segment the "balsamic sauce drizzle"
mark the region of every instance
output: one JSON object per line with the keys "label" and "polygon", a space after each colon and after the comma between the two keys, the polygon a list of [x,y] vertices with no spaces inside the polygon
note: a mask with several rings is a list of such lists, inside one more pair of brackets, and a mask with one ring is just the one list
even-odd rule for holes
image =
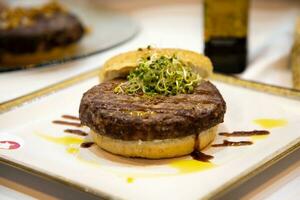
{"label": "balsamic sauce drizzle", "polygon": [[65,133],[69,133],[81,136],[86,136],[89,134],[81,130],[77,129],[65,129],[64,131]]}
{"label": "balsamic sauce drizzle", "polygon": [[81,127],[81,123],[71,122],[60,120],[56,120],[52,121],[52,123],[62,125],[73,126],[77,127]]}
{"label": "balsamic sauce drizzle", "polygon": [[84,142],[82,143],[81,143],[80,147],[84,148],[88,148],[92,146],[93,144],[94,146],[94,142]]}
{"label": "balsamic sauce drizzle", "polygon": [[269,131],[265,130],[254,130],[252,131],[235,131],[231,133],[223,132],[222,132],[218,134],[224,136],[229,137],[240,137],[247,136],[262,135],[269,135],[270,133]]}
{"label": "balsamic sauce drizzle", "polygon": [[191,154],[190,154],[193,159],[200,161],[206,162],[210,162],[210,160],[214,158],[213,156],[205,154],[204,153],[200,151],[195,149]]}
{"label": "balsamic sauce drizzle", "polygon": [[223,143],[215,144],[210,145],[213,147],[217,147],[232,146],[242,146],[251,145],[254,143],[251,141],[240,141],[234,142],[236,141],[223,140]]}
{"label": "balsamic sauce drizzle", "polygon": [[[78,122],[72,122],[61,120],[56,120],[52,121],[52,123],[62,125],[70,126],[81,127],[80,119],[78,117],[70,115],[62,115],[61,117],[65,119],[80,121]],[[89,134],[79,129],[65,129],[64,132],[67,133],[73,134],[81,136],[86,136]],[[93,143],[95,142],[84,142],[80,144],[81,149],[82,148],[88,148],[95,144]]]}
{"label": "balsamic sauce drizzle", "polygon": [[195,160],[196,160],[204,162],[210,162],[210,160],[214,158],[213,156],[205,154],[199,150],[198,151],[199,147],[199,138],[197,135],[195,138],[195,144],[194,149],[192,153],[189,155]]}
{"label": "balsamic sauce drizzle", "polygon": [[[218,134],[226,137],[242,137],[258,135],[266,135],[270,134],[270,132],[266,130],[255,130],[251,131],[235,131],[231,133],[226,132],[222,132]],[[190,155],[193,159],[204,162],[211,162],[209,161],[215,157],[208,155],[198,150],[199,139],[196,136],[194,150]],[[254,143],[251,141],[235,141],[223,140],[223,143],[215,144],[210,145],[214,147],[237,146],[242,146],[251,145]],[[81,123],[64,121],[62,120],[55,120],[51,123],[62,125],[81,127]],[[81,136],[86,136],[89,134],[79,129],[65,129],[64,132],[73,134]],[[78,117],[70,115],[62,115],[62,118],[67,119],[79,121],[81,120]],[[85,142],[81,143],[80,147],[84,148],[88,148],[95,144],[93,143],[95,142]]]}
{"label": "balsamic sauce drizzle", "polygon": [[80,118],[75,116],[69,115],[62,115],[61,117],[65,119],[75,120],[80,121]]}

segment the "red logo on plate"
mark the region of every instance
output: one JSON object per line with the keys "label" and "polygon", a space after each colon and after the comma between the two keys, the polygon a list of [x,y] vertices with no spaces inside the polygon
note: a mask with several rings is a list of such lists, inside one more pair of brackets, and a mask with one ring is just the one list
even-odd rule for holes
{"label": "red logo on plate", "polygon": [[12,141],[0,141],[0,149],[5,149],[9,150],[18,149],[20,146],[20,144],[16,142]]}

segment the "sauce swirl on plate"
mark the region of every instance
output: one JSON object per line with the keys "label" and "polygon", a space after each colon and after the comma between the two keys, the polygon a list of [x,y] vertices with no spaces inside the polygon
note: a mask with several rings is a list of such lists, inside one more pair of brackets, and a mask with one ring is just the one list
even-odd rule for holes
{"label": "sauce swirl on plate", "polygon": [[222,132],[218,134],[224,136],[229,137],[240,137],[247,136],[262,135],[266,135],[270,134],[270,132],[266,130],[254,130],[252,131],[235,131],[231,133],[223,132]]}
{"label": "sauce swirl on plate", "polygon": [[254,143],[251,141],[235,141],[223,140],[223,143],[215,144],[212,145],[212,147],[218,147],[233,146],[240,146],[251,145]]}

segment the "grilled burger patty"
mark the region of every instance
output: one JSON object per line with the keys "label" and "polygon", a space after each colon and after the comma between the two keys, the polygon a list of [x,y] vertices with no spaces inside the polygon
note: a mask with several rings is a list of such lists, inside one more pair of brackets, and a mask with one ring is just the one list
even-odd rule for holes
{"label": "grilled burger patty", "polygon": [[181,137],[199,133],[212,127],[222,122],[226,109],[226,104],[216,87],[208,81],[202,81],[194,90],[194,94],[181,94],[173,96],[157,96],[149,97],[141,95],[135,95],[117,94],[113,91],[116,86],[126,80],[116,79],[95,86],[86,92],[82,98],[79,111],[80,115],[81,123],[89,127],[95,132],[111,138],[125,140],[136,140],[149,141],[157,139],[169,139]]}
{"label": "grilled burger patty", "polygon": [[11,29],[0,29],[0,52],[5,53],[18,54],[33,53],[39,51],[44,51],[49,50],[55,47],[59,47],[68,45],[77,41],[83,36],[84,32],[84,28],[80,22],[77,17],[69,13],[63,13],[57,12],[50,17],[46,17],[42,15],[36,19],[34,24],[31,26],[21,26]]}

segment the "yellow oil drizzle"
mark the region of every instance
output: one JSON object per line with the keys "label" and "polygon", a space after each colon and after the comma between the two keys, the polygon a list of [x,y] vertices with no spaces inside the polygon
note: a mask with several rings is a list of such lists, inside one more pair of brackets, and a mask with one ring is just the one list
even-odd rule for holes
{"label": "yellow oil drizzle", "polygon": [[83,157],[79,155],[77,156],[77,160],[83,163],[88,164],[92,166],[99,167],[100,165],[100,163],[94,160],[90,160],[86,159]]}
{"label": "yellow oil drizzle", "polygon": [[79,148],[77,147],[72,146],[74,145],[82,144],[83,140],[82,138],[67,136],[61,137],[54,137],[49,135],[37,133],[35,134],[42,138],[53,143],[59,144],[67,146],[66,151],[67,153],[72,154],[78,154],[79,150]]}
{"label": "yellow oil drizzle", "polygon": [[255,141],[260,140],[266,139],[268,136],[269,135],[255,135],[251,136],[251,139]]}
{"label": "yellow oil drizzle", "polygon": [[134,182],[134,178],[132,177],[127,177],[127,183],[133,183]]}
{"label": "yellow oil drizzle", "polygon": [[81,138],[68,136],[60,137],[55,137],[43,134],[36,134],[46,140],[57,144],[68,145],[77,144],[81,144],[84,140]]}
{"label": "yellow oil drizzle", "polygon": [[164,166],[169,167],[173,169],[177,169],[175,173],[169,172],[162,173],[152,172],[146,173],[148,172],[124,172],[118,171],[110,167],[106,167],[102,166],[102,170],[103,169],[108,172],[119,175],[119,176],[126,177],[128,183],[134,182],[133,181],[137,178],[149,178],[164,177],[180,175],[197,172],[208,170],[216,166],[215,164],[208,162],[203,162],[195,160],[177,160],[179,161],[174,161]]}
{"label": "yellow oil drizzle", "polygon": [[72,154],[77,154],[79,152],[79,148],[73,147],[69,147],[66,149],[67,153]]}
{"label": "yellow oil drizzle", "polygon": [[[156,173],[151,174],[145,173],[130,173],[118,172],[112,169],[113,168],[106,169],[104,170],[108,171],[121,175],[126,176],[127,178],[127,183],[132,183],[135,179],[131,177],[134,176],[141,177],[153,177],[170,176],[195,172],[207,170],[212,168],[216,166],[212,163],[208,162],[203,162],[195,160],[177,160],[179,161],[174,161],[166,165],[172,168],[174,168],[179,171],[178,172],[174,174],[166,173],[160,173],[156,174]],[[77,159],[81,162],[82,162],[96,166],[100,166],[102,165],[98,162],[94,160],[88,160],[77,154],[79,151],[79,147],[75,147],[71,145],[81,144],[84,140],[84,139],[76,137],[67,136],[61,137],[55,137],[43,134],[41,134],[37,133],[37,135],[48,141],[58,144],[64,145],[67,146],[66,152],[70,154],[76,154]],[[132,175],[132,176],[130,177],[128,177],[129,174]]]}
{"label": "yellow oil drizzle", "polygon": [[254,120],[254,124],[255,123],[264,128],[270,128],[268,129],[275,128],[285,126],[287,123],[288,122],[284,119],[275,119],[261,118],[263,119],[258,119]]}
{"label": "yellow oil drizzle", "polygon": [[169,164],[169,166],[170,166],[177,169],[179,172],[179,174],[182,174],[195,172],[207,170],[212,168],[216,166],[212,163],[208,162],[203,162],[195,160],[178,160],[180,161],[175,161]]}

